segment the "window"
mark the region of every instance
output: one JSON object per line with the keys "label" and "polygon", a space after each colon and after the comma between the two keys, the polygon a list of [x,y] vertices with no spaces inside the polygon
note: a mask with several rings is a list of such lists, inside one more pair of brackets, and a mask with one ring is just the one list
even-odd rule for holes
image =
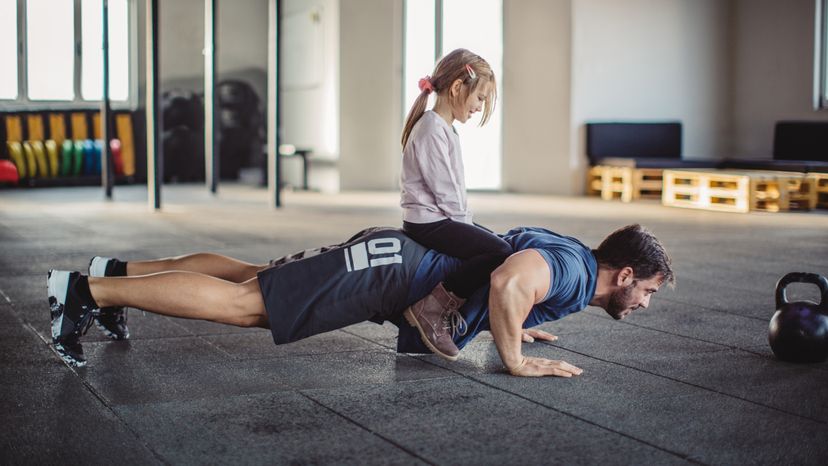
{"label": "window", "polygon": [[72,0],[28,0],[26,12],[26,46],[27,53],[26,60],[28,83],[28,97],[32,100],[45,100],[58,101],[73,100],[74,96],[73,82],[74,70],[74,6]]}
{"label": "window", "polygon": [[420,78],[431,73],[435,64],[435,0],[407,0],[405,7],[405,27],[406,39],[404,43],[404,55],[405,59],[403,92],[404,96],[404,118],[407,117],[408,112],[416,98],[420,93],[417,84]]}
{"label": "window", "polygon": [[[454,124],[461,138],[467,187],[471,189],[498,189],[501,185],[501,123],[500,112],[502,101],[502,0],[407,0],[405,4],[404,77],[403,90],[405,102],[404,111],[406,115],[418,93],[417,84],[419,78],[431,73],[438,58],[456,48],[466,48],[478,54],[488,61],[498,79],[498,104],[487,125],[478,127],[480,114],[465,124]],[[435,53],[438,37],[443,39],[439,52]],[[437,17],[442,17],[442,23],[438,32],[436,22]]]}
{"label": "window", "polygon": [[0,63],[4,64],[2,73],[0,73],[0,99],[16,99],[18,94],[18,64],[17,17],[17,0],[0,0]]}
{"label": "window", "polygon": [[443,54],[458,48],[465,48],[483,57],[493,69],[498,85],[498,100],[495,110],[487,124],[482,127],[478,126],[481,113],[465,124],[455,125],[461,140],[468,187],[472,189],[498,189],[501,184],[501,142],[502,74],[502,0],[443,0]]}
{"label": "window", "polygon": [[[82,22],[81,42],[82,46],[81,61],[81,92],[83,100],[101,100],[103,96],[103,90],[102,11],[103,7],[102,0],[82,0],[81,8]],[[108,5],[109,27],[109,67],[110,99],[116,101],[123,101],[128,98],[129,84],[129,58],[128,27],[123,26],[129,24],[127,4],[127,0],[109,0]]]}
{"label": "window", "polygon": [[[3,109],[58,108],[88,108],[96,105],[103,95],[102,13],[104,0],[0,0],[0,63],[4,64],[0,79],[0,105]],[[135,98],[136,83],[130,79],[130,70],[137,61],[130,43],[136,40],[134,22],[134,0],[108,0],[109,24],[109,55],[110,97],[113,101],[126,103]]]}

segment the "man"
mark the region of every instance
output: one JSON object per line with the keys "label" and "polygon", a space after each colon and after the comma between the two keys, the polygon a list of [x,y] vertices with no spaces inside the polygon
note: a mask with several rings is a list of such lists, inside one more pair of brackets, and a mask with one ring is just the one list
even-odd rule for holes
{"label": "man", "polygon": [[[612,233],[593,251],[576,239],[538,228],[515,228],[502,237],[517,251],[491,274],[491,285],[474,293],[460,310],[436,315],[419,314],[410,308],[460,265],[459,260],[422,247],[395,228],[374,228],[362,231],[344,243],[288,256],[261,266],[206,252],[159,260],[128,262],[98,257],[91,259],[89,277],[74,272],[50,270],[47,281],[52,320],[52,334],[57,352],[69,365],[86,365],[80,339],[101,308],[118,313],[125,305],[168,316],[206,320],[238,326],[269,328],[277,345],[367,320],[378,322],[391,321],[399,327],[398,352],[426,353],[447,338],[461,349],[482,330],[490,330],[502,361],[511,374],[518,376],[573,376],[583,371],[565,362],[522,356],[521,342],[536,339],[553,340],[557,337],[530,327],[558,319],[591,305],[602,307],[615,319],[622,319],[638,308],[648,306],[650,297],[663,283],[675,281],[668,256],[660,242],[641,225],[629,225]],[[126,332],[125,322],[116,330]],[[441,355],[453,361],[457,355]]]}

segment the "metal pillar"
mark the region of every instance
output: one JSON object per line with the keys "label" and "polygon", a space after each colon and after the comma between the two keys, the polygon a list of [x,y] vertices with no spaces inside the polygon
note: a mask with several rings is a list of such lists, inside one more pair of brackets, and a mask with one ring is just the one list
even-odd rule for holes
{"label": "metal pillar", "polygon": [[103,139],[101,155],[102,177],[102,183],[104,187],[106,199],[112,200],[114,174],[110,144],[111,138],[111,113],[110,90],[109,67],[109,31],[108,0],[103,0],[103,12],[102,27],[103,31],[102,52],[103,76],[103,92],[101,108],[101,132]]}
{"label": "metal pillar", "polygon": [[161,210],[161,185],[163,181],[163,146],[158,142],[161,129],[163,128],[162,114],[159,107],[158,64],[158,41],[159,37],[158,18],[158,0],[148,0],[146,6],[146,100],[145,104],[146,118],[147,181],[148,195],[148,204],[150,209]]}
{"label": "metal pillar", "polygon": [[280,147],[282,138],[281,133],[281,106],[279,96],[280,71],[279,60],[280,55],[279,49],[281,30],[279,26],[279,21],[282,7],[281,0],[269,0],[268,21],[268,71],[267,120],[268,124],[267,133],[267,177],[269,197],[272,206],[276,208],[281,207],[281,193],[282,177]]}
{"label": "metal pillar", "polygon": [[220,155],[216,141],[217,135],[215,120],[216,107],[215,102],[216,54],[216,37],[215,33],[216,17],[216,0],[205,0],[204,7],[205,32],[204,45],[204,119],[205,179],[211,193],[216,194],[220,177]]}

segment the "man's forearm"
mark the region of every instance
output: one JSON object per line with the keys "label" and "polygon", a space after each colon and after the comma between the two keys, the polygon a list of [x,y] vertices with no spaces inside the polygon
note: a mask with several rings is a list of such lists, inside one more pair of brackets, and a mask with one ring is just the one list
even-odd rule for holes
{"label": "man's forearm", "polygon": [[532,299],[520,290],[517,283],[511,280],[507,280],[503,283],[493,282],[489,300],[491,332],[500,356],[507,369],[511,370],[521,365],[523,358],[521,345],[523,330],[522,325],[532,306]]}

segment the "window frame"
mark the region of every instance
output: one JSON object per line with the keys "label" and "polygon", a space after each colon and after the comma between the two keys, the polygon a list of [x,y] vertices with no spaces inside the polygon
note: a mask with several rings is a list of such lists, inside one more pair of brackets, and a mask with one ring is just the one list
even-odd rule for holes
{"label": "window frame", "polygon": [[814,80],[814,109],[823,111],[828,110],[828,0],[815,0],[815,15]]}
{"label": "window frame", "polygon": [[[483,183],[473,178],[469,183],[470,175],[471,157],[464,157],[464,164],[466,168],[467,191],[486,192],[495,192],[504,190],[503,159],[504,155],[503,146],[503,127],[501,122],[498,127],[498,137],[497,160],[498,167],[496,181],[492,183]],[[406,15],[408,2],[413,0],[403,0],[403,38],[401,47],[402,65],[402,71],[401,75],[402,87],[400,98],[402,102],[402,118],[403,124],[410,109],[407,94],[413,83],[405,81],[408,76],[407,42],[410,40]],[[446,21],[444,15],[445,3],[452,0],[421,0],[434,3],[434,63],[451,50],[445,50],[444,37],[444,31],[446,27]],[[502,118],[503,81],[502,77],[498,81],[498,103],[496,111],[500,114],[498,118]],[[501,28],[503,20],[503,4],[506,0],[500,0]],[[430,98],[429,105],[434,102]],[[501,75],[503,70],[499,70]]]}
{"label": "window frame", "polygon": [[[82,98],[81,87],[82,64],[81,55],[82,51],[81,40],[82,35],[81,26],[81,0],[72,0],[74,12],[74,46],[73,99],[64,101],[30,100],[28,93],[28,70],[26,61],[27,53],[27,0],[17,0],[17,34],[18,48],[17,62],[18,66],[17,99],[10,99],[0,100],[0,112],[29,111],[48,111],[93,110],[100,108],[102,100],[86,100]],[[128,84],[129,96],[126,101],[111,101],[112,110],[136,110],[138,106],[138,90],[139,85],[137,77],[138,63],[138,13],[136,0],[126,0],[128,12],[129,62]]]}

